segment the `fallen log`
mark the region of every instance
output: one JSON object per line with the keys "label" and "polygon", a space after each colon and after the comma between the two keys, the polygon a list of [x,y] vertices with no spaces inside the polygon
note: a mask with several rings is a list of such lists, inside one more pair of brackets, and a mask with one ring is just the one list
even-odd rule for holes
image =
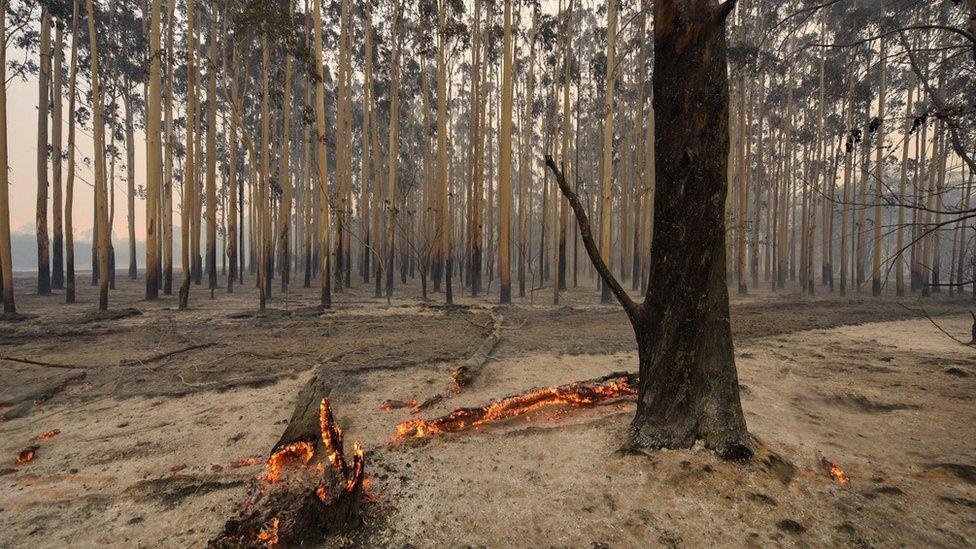
{"label": "fallen log", "polygon": [[625,372],[616,372],[592,380],[578,381],[558,386],[534,389],[522,394],[509,396],[481,407],[459,408],[446,415],[429,420],[415,419],[400,423],[392,440],[399,440],[409,438],[425,438],[438,433],[452,433],[479,427],[490,422],[500,421],[523,415],[543,407],[553,405],[565,405],[586,406],[637,394],[637,375]]}
{"label": "fallen log", "polygon": [[463,387],[469,385],[477,376],[501,338],[501,328],[503,321],[502,315],[495,311],[491,311],[491,323],[488,334],[477,351],[462,363],[458,368],[453,371],[452,376],[459,387]]}
{"label": "fallen log", "polygon": [[209,543],[210,547],[230,548],[316,545],[325,537],[359,524],[364,478],[364,456],[360,443],[356,441],[352,464],[347,462],[344,454],[342,429],[335,423],[329,398],[329,388],[319,376],[315,376],[302,390],[288,426],[270,452],[266,473],[251,482],[241,517],[227,521],[221,534]]}

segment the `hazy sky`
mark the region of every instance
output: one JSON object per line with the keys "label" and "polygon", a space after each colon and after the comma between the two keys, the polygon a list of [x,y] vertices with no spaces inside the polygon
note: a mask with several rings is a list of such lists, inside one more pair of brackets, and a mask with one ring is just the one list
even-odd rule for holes
{"label": "hazy sky", "polygon": [[[7,88],[8,150],[10,169],[11,228],[14,232],[25,230],[34,233],[37,193],[36,160],[38,79],[30,76],[27,81],[13,80]],[[73,213],[76,238],[82,238],[91,231],[93,216],[93,168],[84,163],[84,157],[92,158],[93,143],[89,133],[91,129],[77,129],[75,199]],[[126,216],[126,193],[125,168],[123,163],[117,161],[115,179],[115,218],[113,227],[117,237],[126,238],[127,233]],[[136,171],[136,183],[144,182],[145,164],[145,137],[138,129],[135,137]],[[135,218],[137,240],[144,235],[145,201],[136,199]],[[67,137],[68,107],[66,97],[64,103],[64,126],[62,132],[62,148],[66,148]],[[8,48],[8,57],[23,58],[23,51]],[[51,195],[54,187],[49,187],[49,234],[51,230]],[[66,180],[68,162],[63,162],[62,182]],[[117,143],[124,158],[124,143]],[[69,54],[66,46],[65,63]],[[49,161],[48,168],[50,174],[51,167]]]}

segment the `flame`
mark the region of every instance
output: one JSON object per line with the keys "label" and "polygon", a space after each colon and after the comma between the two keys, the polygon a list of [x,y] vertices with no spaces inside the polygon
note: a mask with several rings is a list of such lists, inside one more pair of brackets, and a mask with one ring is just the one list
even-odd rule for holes
{"label": "flame", "polygon": [[326,395],[322,400],[320,404],[320,426],[323,443],[327,453],[329,463],[337,469],[341,473],[346,476],[348,469],[343,453],[343,435],[341,427],[335,421],[332,412],[331,406]]}
{"label": "flame", "polygon": [[299,458],[303,464],[307,463],[313,456],[314,450],[311,443],[305,442],[296,442],[286,446],[273,454],[267,462],[268,472],[265,476],[265,480],[271,483],[275,482],[280,478],[282,466],[288,461],[293,458]]}
{"label": "flame", "polygon": [[839,466],[823,457],[821,460],[822,464],[833,479],[841,485],[845,485],[850,482],[850,478]]}
{"label": "flame", "polygon": [[58,435],[61,431],[58,429],[52,429],[41,434],[36,437],[37,440],[46,440]]}
{"label": "flame", "polygon": [[263,530],[256,535],[256,539],[259,541],[266,541],[269,547],[275,547],[279,542],[278,532],[279,528],[279,520],[277,517],[272,519],[269,530]]}
{"label": "flame", "polygon": [[321,502],[326,503],[328,500],[328,494],[325,485],[320,483],[317,487],[315,491],[317,496]]}
{"label": "flame", "polygon": [[398,423],[393,441],[407,438],[425,438],[437,433],[455,432],[510,418],[521,416],[543,407],[559,405],[585,406],[616,398],[636,395],[637,391],[628,374],[613,374],[596,380],[575,382],[564,385],[534,390],[524,394],[511,396],[479,408],[460,408],[447,415],[427,421],[418,418]]}
{"label": "flame", "polygon": [[31,446],[21,451],[18,455],[16,459],[18,464],[25,464],[33,460],[35,456],[38,446]]}

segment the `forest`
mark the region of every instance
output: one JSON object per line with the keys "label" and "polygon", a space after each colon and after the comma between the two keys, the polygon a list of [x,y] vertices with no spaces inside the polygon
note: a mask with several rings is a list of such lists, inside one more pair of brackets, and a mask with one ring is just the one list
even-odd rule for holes
{"label": "forest", "polygon": [[0,294],[0,546],[421,547],[973,546],[976,538],[976,0],[0,0]]}

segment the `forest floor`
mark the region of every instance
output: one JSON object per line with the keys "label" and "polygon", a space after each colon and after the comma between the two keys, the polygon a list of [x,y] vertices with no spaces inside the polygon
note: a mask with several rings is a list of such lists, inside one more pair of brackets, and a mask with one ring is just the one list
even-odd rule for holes
{"label": "forest floor", "polygon": [[[250,283],[233,294],[193,287],[189,312],[175,311],[175,297],[144,302],[142,284],[125,281],[121,272],[110,315],[93,315],[96,292],[81,275],[78,305],[63,305],[63,291],[48,297],[31,296],[32,279],[17,279],[19,306],[26,318],[0,320],[0,355],[47,364],[0,361],[0,546],[202,546],[241,510],[248,480],[261,473],[266,455],[283,430],[302,385],[317,371],[330,381],[336,418],[348,438],[363,441],[371,483],[363,527],[325,542],[332,546],[593,546],[973,546],[976,537],[976,350],[950,338],[969,342],[971,297],[881,298],[762,291],[732,298],[732,320],[743,405],[751,432],[759,442],[757,456],[747,464],[726,463],[706,451],[661,451],[639,456],[619,452],[635,406],[628,398],[579,409],[540,409],[533,414],[468,432],[390,443],[397,423],[415,417],[409,409],[381,410],[384,400],[426,400],[451,384],[450,372],[480,346],[493,311],[502,316],[501,341],[478,377],[467,389],[420,413],[426,419],[531,389],[638,369],[632,331],[619,307],[600,305],[592,287],[569,290],[560,306],[552,306],[549,289],[509,307],[494,308],[494,298],[461,298],[455,308],[419,302],[416,284],[397,288],[391,306],[360,285],[336,295],[333,310],[316,309],[318,289],[294,288],[285,298],[277,291],[266,312],[258,314],[256,291]],[[842,468],[851,481],[842,485],[827,473],[823,458]],[[36,446],[34,460],[18,465],[18,452]]]}

